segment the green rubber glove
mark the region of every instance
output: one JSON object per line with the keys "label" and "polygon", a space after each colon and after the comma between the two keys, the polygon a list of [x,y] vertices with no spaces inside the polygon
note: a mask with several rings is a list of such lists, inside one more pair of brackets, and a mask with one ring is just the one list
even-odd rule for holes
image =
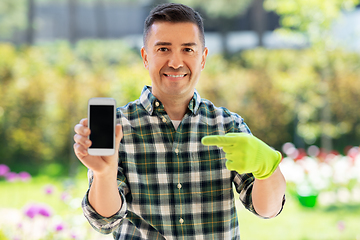
{"label": "green rubber glove", "polygon": [[203,145],[210,146],[215,146],[222,147],[224,152],[227,154],[225,156],[227,160],[226,165],[227,169],[238,172],[239,174],[246,173],[253,173],[254,177],[258,179],[265,179],[272,175],[272,174],[276,169],[282,158],[281,153],[272,149],[265,143],[252,135],[245,133],[229,133],[225,135],[212,135],[203,137],[201,141]]}

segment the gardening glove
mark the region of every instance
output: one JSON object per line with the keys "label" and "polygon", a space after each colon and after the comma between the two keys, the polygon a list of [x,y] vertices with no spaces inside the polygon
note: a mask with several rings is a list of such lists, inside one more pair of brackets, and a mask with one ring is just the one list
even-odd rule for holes
{"label": "gardening glove", "polygon": [[281,153],[272,149],[262,141],[252,135],[245,133],[229,133],[225,135],[212,135],[203,137],[201,141],[203,145],[210,146],[216,145],[223,148],[223,150],[226,154],[226,168],[233,172],[234,170],[240,174],[245,173],[253,173],[254,177],[258,179],[265,179],[272,175],[272,174],[276,169],[282,158]]}

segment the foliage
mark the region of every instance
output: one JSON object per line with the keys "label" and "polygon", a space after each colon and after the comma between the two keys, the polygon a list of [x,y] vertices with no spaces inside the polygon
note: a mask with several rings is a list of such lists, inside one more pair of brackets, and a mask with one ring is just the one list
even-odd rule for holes
{"label": "foliage", "polygon": [[321,0],[294,0],[290,1],[286,0],[264,0],[264,7],[268,10],[275,11],[281,18],[281,28],[283,32],[291,32],[296,31],[305,34],[311,43],[318,47],[318,44],[333,48],[330,38],[330,32],[333,22],[340,17],[342,11],[351,11],[360,1],[358,0],[329,0],[325,1]]}
{"label": "foliage", "polygon": [[[143,86],[150,83],[148,74],[142,63],[139,53],[134,52],[121,42],[111,41],[102,42],[90,41],[81,41],[73,49],[67,42],[59,42],[52,44],[27,48],[16,48],[8,43],[0,46],[0,75],[0,162],[8,164],[18,173],[25,164],[29,173],[37,173],[41,167],[45,167],[46,171],[53,176],[65,173],[67,169],[76,167],[77,162],[73,153],[73,126],[87,115],[87,102],[90,97],[114,97],[120,106],[137,99]],[[197,88],[202,97],[210,99],[218,106],[224,106],[241,115],[254,134],[272,146],[279,149],[284,142],[292,141],[295,131],[293,122],[298,121],[296,132],[309,144],[318,143],[321,133],[321,117],[319,113],[324,106],[323,87],[319,70],[323,63],[323,56],[313,49],[299,50],[265,50],[260,48],[242,52],[229,61],[218,55],[210,56]],[[336,142],[337,150],[341,151],[348,145],[357,145],[360,138],[360,121],[358,117],[360,87],[357,83],[360,75],[360,58],[358,54],[335,50],[329,54],[331,79],[328,86],[333,122],[327,125],[327,131]]]}
{"label": "foliage", "polygon": [[[336,135],[334,125],[336,118],[333,112],[333,94],[330,89],[336,81],[336,77],[334,77],[334,66],[337,56],[333,54],[338,47],[345,47],[339,45],[340,42],[334,41],[331,31],[335,20],[341,17],[342,12],[349,12],[354,9],[356,5],[360,2],[359,0],[331,0],[327,1],[315,0],[296,0],[292,1],[276,0],[265,0],[264,5],[266,9],[274,11],[280,16],[281,22],[281,28],[277,30],[284,34],[302,33],[305,36],[309,44],[309,48],[318,54],[316,66],[321,82],[321,96],[322,106],[319,112],[320,120],[317,124],[297,127],[303,132],[306,132],[309,127],[314,131],[321,133],[321,146],[329,151],[333,148],[331,139]],[[344,128],[347,129],[347,125],[343,124]]]}
{"label": "foliage", "polygon": [[11,37],[14,32],[14,30],[19,30],[24,28],[25,26],[26,20],[25,22],[26,14],[26,0],[15,0],[17,1],[9,0],[1,0],[0,3],[0,36],[2,36],[2,38],[7,38]]}
{"label": "foliage", "polygon": [[[323,61],[323,56],[313,49],[297,50],[266,50],[261,48],[245,51],[234,58],[231,64],[227,62],[219,56],[214,57],[208,60],[200,83],[198,87],[206,98],[213,100],[216,104],[227,107],[231,110],[240,114],[256,136],[273,146],[279,148],[285,142],[293,140],[294,133],[298,134],[309,144],[318,143],[321,133],[321,110],[324,106],[324,85],[320,71]],[[328,134],[336,141],[338,150],[342,151],[345,145],[358,144],[360,123],[358,116],[359,102],[355,100],[360,98],[359,80],[360,68],[359,64],[360,58],[358,54],[337,50],[329,53],[329,57],[331,73],[331,80],[327,90],[330,98],[325,99],[331,103],[331,112],[333,116],[333,122],[326,125]],[[294,127],[294,121],[298,122],[296,129]]]}
{"label": "foliage", "polygon": [[[120,105],[134,99],[134,95],[140,94],[141,88],[147,81],[146,71],[139,68],[140,57],[122,43],[110,42],[96,43],[89,40],[78,44],[73,51],[67,43],[62,42],[46,46],[16,49],[13,45],[4,44],[0,46],[0,96],[0,150],[1,162],[20,167],[25,164],[31,173],[36,173],[40,166],[48,165],[54,161],[68,167],[74,157],[72,147],[73,127],[80,119],[86,117],[87,107],[87,102],[90,97],[109,96],[114,96]],[[130,75],[133,81],[129,83]]]}

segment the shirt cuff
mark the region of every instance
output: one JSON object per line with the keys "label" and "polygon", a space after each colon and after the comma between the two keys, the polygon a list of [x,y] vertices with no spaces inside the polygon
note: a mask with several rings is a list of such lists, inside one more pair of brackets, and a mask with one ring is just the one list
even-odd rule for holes
{"label": "shirt cuff", "polygon": [[85,195],[82,202],[82,207],[84,215],[87,219],[92,227],[97,231],[104,234],[108,234],[118,227],[122,220],[126,217],[127,213],[127,204],[125,199],[125,195],[120,191],[119,191],[122,202],[122,205],[119,211],[112,216],[110,217],[104,217],[98,213],[96,211],[91,205],[88,196],[90,188]]}

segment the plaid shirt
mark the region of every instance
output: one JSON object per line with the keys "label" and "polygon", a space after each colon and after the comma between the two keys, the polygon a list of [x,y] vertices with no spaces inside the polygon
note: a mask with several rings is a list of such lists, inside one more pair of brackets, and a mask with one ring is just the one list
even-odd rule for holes
{"label": "plaid shirt", "polygon": [[[247,209],[256,214],[252,204],[251,194],[254,178],[252,174],[239,174],[225,169],[225,153],[216,146],[205,146],[201,144],[201,137],[217,134],[221,135],[231,132],[246,132],[251,134],[249,129],[240,116],[224,108],[217,108],[210,101],[202,99],[196,91],[188,106],[188,110],[176,131],[161,102],[152,95],[150,87],[145,86],[139,99],[117,109],[118,121],[122,124],[124,136],[121,142],[119,151],[118,186],[123,205],[119,212],[109,218],[102,217],[90,206],[86,193],[82,205],[84,214],[92,226],[98,231],[105,234],[113,232],[114,239],[168,239],[204,239],[209,240],[240,239],[238,222],[234,199],[233,183],[241,201]],[[94,176],[89,170],[89,179],[90,185]]]}

